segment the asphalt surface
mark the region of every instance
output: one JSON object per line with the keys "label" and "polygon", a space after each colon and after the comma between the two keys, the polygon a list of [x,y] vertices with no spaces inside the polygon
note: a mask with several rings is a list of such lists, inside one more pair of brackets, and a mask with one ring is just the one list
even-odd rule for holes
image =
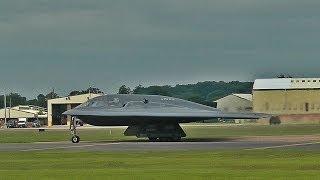
{"label": "asphalt surface", "polygon": [[255,150],[270,149],[293,148],[298,148],[304,150],[320,150],[320,142],[278,142],[255,142],[249,141],[229,142],[224,142],[82,142],[78,144],[73,144],[70,142],[63,142],[41,143],[30,143],[8,144],[0,144],[0,151],[20,152],[41,151],[57,150],[78,151],[147,151],[164,150],[168,151],[173,150],[236,150]]}
{"label": "asphalt surface", "polygon": [[[243,124],[218,124],[202,123],[200,124],[180,124],[182,128],[183,127],[224,127],[224,126],[228,127],[239,126],[243,126]],[[40,129],[51,130],[69,130],[70,126],[66,125],[55,125],[51,127],[29,128],[12,128],[9,130],[17,130],[15,131],[23,130],[21,131],[30,130],[36,130]],[[127,126],[94,126],[86,124],[83,126],[77,127],[77,129],[120,129],[125,129],[129,127]],[[0,129],[0,130],[4,130],[2,129]]]}

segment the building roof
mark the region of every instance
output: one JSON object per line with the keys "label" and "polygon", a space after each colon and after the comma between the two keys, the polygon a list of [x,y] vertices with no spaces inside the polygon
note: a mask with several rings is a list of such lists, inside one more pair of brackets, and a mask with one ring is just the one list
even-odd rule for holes
{"label": "building roof", "polygon": [[20,106],[10,107],[12,108],[7,108],[5,114],[5,109],[0,109],[0,118],[4,118],[6,113],[6,118],[11,118],[47,118],[47,113],[46,109],[41,107],[29,105],[18,105]]}
{"label": "building roof", "polygon": [[277,78],[275,79],[259,79],[255,80],[253,88],[253,90],[272,90],[291,89],[320,89],[320,78]]}
{"label": "building roof", "polygon": [[87,100],[91,99],[95,97],[101,96],[103,94],[98,94],[88,93],[90,94],[85,94],[73,96],[69,96],[60,98],[52,99],[48,100],[48,104],[80,104],[87,101]]}
{"label": "building roof", "polygon": [[231,94],[227,96],[226,96],[215,101],[213,102],[218,102],[223,100],[231,96],[232,96],[243,99],[248,101],[252,101],[252,94]]}
{"label": "building roof", "polygon": [[11,109],[19,110],[21,111],[33,113],[39,113],[41,110],[43,113],[47,113],[47,109],[42,107],[31,105],[20,105],[18,106],[12,107]]}
{"label": "building roof", "polygon": [[243,99],[245,99],[249,101],[252,101],[252,94],[231,94],[238,97],[239,97]]}

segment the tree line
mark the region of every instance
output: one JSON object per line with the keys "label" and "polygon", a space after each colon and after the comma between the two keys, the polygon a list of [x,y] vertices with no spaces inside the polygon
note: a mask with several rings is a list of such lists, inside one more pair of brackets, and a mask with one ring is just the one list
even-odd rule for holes
{"label": "tree line", "polygon": [[[56,92],[55,94],[54,90],[45,95],[43,94],[39,94],[35,99],[31,99],[29,100],[18,93],[11,93],[6,96],[7,107],[13,107],[19,105],[31,105],[43,107],[47,108],[47,100],[58,98],[60,97]],[[103,93],[100,89],[92,87],[89,88],[85,90],[74,90],[69,93],[68,96],[72,96],[90,93]],[[4,96],[2,95],[0,95],[0,108],[4,108]]]}
{"label": "tree line", "polygon": [[[204,82],[200,82],[195,84],[178,85],[172,86],[167,85],[161,86],[155,86],[143,87],[141,84],[133,89],[123,84],[118,90],[118,94],[136,94],[159,95],[170,96],[187,100],[202,104],[211,106],[215,106],[214,101],[218,99],[228,95],[232,93],[251,93],[252,91],[253,82],[242,82],[236,81],[228,82],[218,81],[220,82],[212,81],[208,81]],[[47,100],[56,98],[61,97],[53,91],[47,94],[40,94],[34,99],[29,100],[21,95],[17,93],[10,93],[7,97],[7,106],[11,106],[24,105],[33,105],[47,108]],[[69,93],[68,96],[80,95],[90,93],[104,93],[98,88],[91,87],[84,90],[74,90]],[[4,104],[4,97],[0,95],[0,108],[3,108]]]}
{"label": "tree line", "polygon": [[230,82],[218,81],[220,82],[212,81],[207,81],[205,82],[199,82],[195,84],[180,85],[172,86],[164,85],[166,86],[154,86],[144,87],[140,85],[136,87],[132,90],[128,87],[124,85],[119,88],[119,94],[130,94],[128,93],[137,94],[160,95],[169,96],[183,99],[210,106],[215,106],[214,101],[218,99],[233,93],[245,93],[252,94],[253,82],[244,82],[234,81]]}

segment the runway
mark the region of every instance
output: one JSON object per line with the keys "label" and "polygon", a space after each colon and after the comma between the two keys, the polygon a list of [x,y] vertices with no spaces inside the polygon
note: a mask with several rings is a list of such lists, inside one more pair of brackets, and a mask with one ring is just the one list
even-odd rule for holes
{"label": "runway", "polygon": [[164,151],[183,150],[259,150],[270,149],[293,148],[297,148],[305,150],[320,150],[320,142],[276,142],[272,141],[268,142],[244,141],[235,142],[230,142],[82,142],[78,144],[73,144],[69,142],[36,143],[3,144],[0,144],[0,151],[5,152],[3,151],[18,152],[45,151],[55,150],[78,151],[155,151],[160,150]]}

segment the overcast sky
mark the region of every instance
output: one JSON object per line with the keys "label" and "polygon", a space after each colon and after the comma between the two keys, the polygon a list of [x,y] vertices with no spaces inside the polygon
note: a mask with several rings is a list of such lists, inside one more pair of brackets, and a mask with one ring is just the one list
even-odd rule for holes
{"label": "overcast sky", "polygon": [[295,76],[320,77],[320,0],[314,0],[0,0],[0,92],[11,91],[18,92],[28,97],[32,97],[40,93],[47,93],[54,87],[60,95],[64,95],[72,89],[86,89],[90,84],[102,89],[108,93],[112,93],[123,84],[133,87],[139,84],[145,85],[160,84],[181,84],[209,80],[231,80],[250,81],[256,78],[264,78],[273,77],[280,73],[287,73]]}

